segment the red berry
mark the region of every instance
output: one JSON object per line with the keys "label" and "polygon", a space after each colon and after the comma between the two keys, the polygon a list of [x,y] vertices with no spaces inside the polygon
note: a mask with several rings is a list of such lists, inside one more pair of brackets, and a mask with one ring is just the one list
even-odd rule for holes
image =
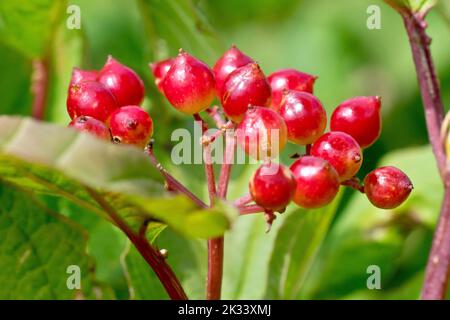
{"label": "red berry", "polygon": [[221,101],[225,114],[232,120],[238,124],[243,118],[247,110],[249,105],[266,106],[270,105],[271,93],[270,86],[264,74],[257,63],[250,63],[237,69],[228,75],[223,85],[222,90]]}
{"label": "red berry", "polygon": [[294,143],[301,145],[311,144],[322,135],[326,127],[326,112],[321,103],[316,97],[311,94],[304,92],[290,90],[285,92],[280,108],[279,112],[283,119],[285,120],[288,131],[288,140]]}
{"label": "red berry", "polygon": [[366,97],[362,96],[349,99],[340,104],[334,111],[330,120],[330,128],[334,131],[341,131],[349,134],[359,143],[362,148],[368,147],[376,141],[381,132],[381,113],[380,115],[381,100],[379,97],[373,96]]}
{"label": "red berry", "polygon": [[109,56],[99,75],[98,81],[106,86],[112,93],[115,97],[119,105],[119,106],[132,105],[139,105],[143,100],[145,92],[144,84],[140,77],[130,68],[120,63],[111,56]]}
{"label": "red berry", "polygon": [[116,110],[111,116],[109,120],[109,125],[113,141],[117,143],[132,144],[143,148],[147,145],[153,133],[153,122],[150,116],[139,106],[125,106]]}
{"label": "red berry", "polygon": [[99,120],[105,122],[113,111],[119,107],[112,93],[104,86],[100,83],[96,82],[81,82],[70,87],[67,100],[67,109],[69,114],[72,119],[81,116],[89,116]]}
{"label": "red berry", "polygon": [[213,69],[216,81],[216,88],[217,96],[221,98],[222,87],[228,75],[236,69],[254,61],[246,55],[235,46],[233,45],[230,49],[225,52],[214,65]]}
{"label": "red berry", "polygon": [[179,111],[190,115],[198,113],[206,109],[210,104],[214,98],[215,94],[215,82],[213,73],[209,67],[203,62],[181,50],[166,75],[161,85],[164,93],[169,102]]}
{"label": "red berry", "polygon": [[307,92],[313,94],[313,86],[315,81],[317,77],[309,74],[298,71],[294,69],[282,69],[277,71],[276,71],[269,75],[268,80],[272,89],[272,107],[277,110],[278,110],[282,101],[283,94],[283,90],[287,89],[300,91]]}
{"label": "red berry", "polygon": [[403,203],[408,197],[413,188],[413,186],[410,180],[406,174],[397,168],[390,166],[385,166],[374,170],[367,175],[364,180],[364,191],[370,202],[376,207],[384,209],[393,209]]}
{"label": "red berry", "polygon": [[74,67],[72,71],[72,74],[69,86],[69,89],[72,85],[87,81],[97,81],[98,75],[98,71],[92,70],[84,70]]}
{"label": "red berry", "polygon": [[263,107],[250,107],[246,113],[244,119],[239,124],[237,128],[237,141],[246,153],[257,159],[261,159],[273,157],[279,154],[285,147],[287,139],[287,129],[284,121],[279,114],[269,108]]}
{"label": "red berry", "polygon": [[174,58],[170,58],[165,60],[164,60],[153,63],[150,63],[149,66],[153,75],[155,78],[155,83],[158,89],[162,94],[164,92],[163,91],[161,83],[174,61]]}
{"label": "red berry", "polygon": [[344,181],[354,177],[360,168],[362,163],[363,157],[360,147],[354,138],[344,132],[330,132],[323,135],[315,142],[311,149],[311,155],[327,160],[336,170],[338,172],[340,181]]}
{"label": "red berry", "polygon": [[340,186],[338,175],[336,171],[327,161],[317,157],[311,156],[303,156],[293,163],[290,168],[296,180],[296,190],[294,194],[293,201],[298,205],[306,209],[323,207],[331,202],[335,198]]}
{"label": "red berry", "polygon": [[261,165],[255,172],[250,180],[249,187],[250,193],[256,204],[268,210],[283,212],[291,200],[294,194],[296,186],[296,182],[292,174],[289,169],[282,165],[279,164],[273,163]]}
{"label": "red berry", "polygon": [[72,127],[77,130],[82,132],[86,132],[94,135],[99,138],[109,140],[111,139],[110,132],[107,126],[102,122],[94,118],[87,116],[81,116],[74,119],[69,123],[69,127]]}

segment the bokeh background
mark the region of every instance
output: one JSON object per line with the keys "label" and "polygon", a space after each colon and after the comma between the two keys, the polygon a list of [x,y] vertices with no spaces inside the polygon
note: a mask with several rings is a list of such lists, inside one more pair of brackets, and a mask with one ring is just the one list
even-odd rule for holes
{"label": "bokeh background", "polygon": [[[207,197],[202,166],[173,166],[170,160],[171,147],[176,143],[170,140],[171,131],[181,127],[192,128],[192,120],[176,112],[156,90],[148,66],[149,62],[173,56],[182,48],[212,65],[232,43],[258,61],[266,74],[281,68],[291,67],[319,76],[314,89],[329,113],[343,100],[358,95],[378,95],[382,97],[383,131],[379,140],[364,153],[364,162],[360,177],[377,166],[386,164],[398,166],[410,176],[415,188],[406,204],[394,210],[379,210],[372,207],[364,196],[345,189],[333,204],[322,210],[305,211],[292,206],[287,213],[278,217],[271,232],[266,235],[263,216],[259,215],[241,217],[226,236],[223,298],[235,299],[418,299],[429,248],[442,197],[442,190],[428,141],[421,100],[408,42],[400,16],[383,2],[376,0],[313,0],[125,0],[21,1],[21,10],[6,0],[0,2],[0,114],[30,115],[32,99],[30,88],[33,60],[44,59],[50,64],[50,85],[45,120],[65,125],[70,121],[64,105],[72,66],[99,70],[109,54],[136,70],[146,82],[147,95],[144,105],[155,121],[156,154],[169,170],[201,197]],[[81,224],[89,234],[88,253],[92,256],[96,279],[107,289],[108,297],[122,299],[150,299],[167,297],[151,271],[121,233],[92,214],[64,200],[44,199],[55,209]],[[204,298],[206,270],[206,245],[204,241],[185,239],[167,228],[156,241],[157,247],[169,249],[169,262],[181,279],[190,298]],[[441,0],[428,16],[432,55],[441,84],[444,106],[450,107],[450,1]],[[247,193],[248,179],[256,166],[235,166],[229,191],[230,199]],[[69,30],[66,26],[68,4],[78,5],[81,10],[81,30]],[[369,30],[366,25],[368,7],[375,4],[381,8],[381,29]],[[381,271],[381,290],[369,290],[366,283],[369,265],[379,266]],[[283,163],[290,164],[289,154],[303,150],[291,144],[283,155]]]}

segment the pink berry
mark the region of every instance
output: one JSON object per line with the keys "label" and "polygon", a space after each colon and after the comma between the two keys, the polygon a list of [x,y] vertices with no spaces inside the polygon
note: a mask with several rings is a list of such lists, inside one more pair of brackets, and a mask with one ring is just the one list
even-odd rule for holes
{"label": "pink berry", "polygon": [[294,194],[296,186],[296,182],[293,175],[288,168],[279,164],[273,163],[261,165],[255,172],[250,180],[249,187],[250,193],[256,204],[268,210],[283,212],[291,200]]}
{"label": "pink berry", "polygon": [[77,84],[82,82],[91,81],[97,81],[98,75],[98,71],[92,70],[84,70],[74,67],[72,71],[72,74],[69,86],[69,89],[72,85]]}
{"label": "pink berry", "polygon": [[413,186],[410,180],[406,174],[397,168],[390,166],[385,166],[374,170],[367,175],[364,180],[364,191],[370,202],[376,207],[384,209],[392,209],[397,207],[403,203],[407,199],[413,188]]}
{"label": "pink berry", "polygon": [[341,182],[349,179],[355,176],[355,175],[359,170],[361,166],[363,158],[362,152],[360,147],[354,138],[347,134],[342,132],[333,131],[322,135],[313,145],[311,149],[311,155],[327,160],[336,170],[339,175],[339,178]]}
{"label": "pink berry", "polygon": [[105,122],[113,111],[119,107],[112,93],[104,86],[100,83],[96,82],[81,82],[70,87],[69,89],[67,101],[67,109],[70,116],[73,119],[80,116],[89,116],[99,120]]}
{"label": "pink berry", "polygon": [[335,198],[340,186],[338,174],[334,168],[327,161],[317,157],[311,156],[303,156],[294,162],[290,168],[296,180],[296,190],[294,194],[293,201],[301,207],[309,209],[322,207],[328,204]]}
{"label": "pink berry", "polygon": [[111,140],[110,132],[107,126],[102,122],[94,118],[87,116],[81,116],[74,119],[69,123],[69,127],[72,127],[77,130],[82,132],[86,132],[94,135],[99,138],[107,140]]}
{"label": "pink berry", "polygon": [[282,69],[277,71],[276,71],[269,75],[268,80],[272,89],[272,107],[276,110],[278,110],[282,101],[283,94],[283,90],[287,89],[300,91],[307,92],[313,94],[313,86],[315,81],[317,77],[309,74],[298,71],[294,69]]}
{"label": "pink berry", "polygon": [[232,120],[238,124],[243,118],[250,104],[251,105],[262,106],[264,107],[270,105],[271,95],[271,91],[270,86],[264,74],[257,63],[250,63],[237,69],[230,73],[223,84],[221,99],[222,104],[225,114]]}
{"label": "pink berry", "polygon": [[259,159],[271,158],[279,154],[285,147],[287,140],[287,129],[284,121],[279,114],[269,108],[263,107],[250,107],[246,113],[244,118],[239,124],[237,128],[237,140],[239,144],[245,152],[254,158]]}
{"label": "pink berry", "polygon": [[150,63],[149,66],[153,75],[155,78],[155,84],[160,92],[163,93],[163,91],[161,83],[174,61],[174,58],[170,58],[164,60],[153,63]]}
{"label": "pink berry", "polygon": [[230,49],[225,52],[214,65],[213,69],[216,81],[216,92],[218,97],[221,97],[222,93],[222,87],[225,81],[229,74],[238,68],[255,61],[246,55],[235,46],[233,45]]}
{"label": "pink berry", "polygon": [[104,66],[100,72],[98,80],[101,83],[110,90],[115,97],[119,105],[119,106],[132,105],[138,105],[142,103],[145,93],[144,83],[134,70],[120,63],[111,56],[109,56]]}
{"label": "pink berry", "polygon": [[148,143],[153,133],[153,122],[150,116],[139,106],[125,106],[116,110],[111,116],[109,120],[109,125],[112,137],[112,139],[115,143],[119,143],[135,145],[144,148]]}
{"label": "pink berry", "polygon": [[306,92],[287,90],[284,95],[283,101],[281,104],[279,112],[283,119],[285,120],[288,131],[288,140],[299,145],[304,145],[311,144],[322,135],[326,127],[326,112],[321,103],[315,96]]}
{"label": "pink berry", "polygon": [[215,94],[215,82],[213,73],[209,67],[203,62],[181,50],[163,80],[161,86],[166,97],[173,106],[180,112],[191,115],[198,113],[204,110],[210,105],[214,98]]}
{"label": "pink berry", "polygon": [[359,143],[362,148],[366,148],[373,144],[378,138],[381,132],[381,115],[380,111],[381,105],[381,98],[374,96],[370,96],[368,97],[362,96],[349,99],[340,104],[334,111],[331,117],[330,124],[331,131],[341,131],[349,134]]}

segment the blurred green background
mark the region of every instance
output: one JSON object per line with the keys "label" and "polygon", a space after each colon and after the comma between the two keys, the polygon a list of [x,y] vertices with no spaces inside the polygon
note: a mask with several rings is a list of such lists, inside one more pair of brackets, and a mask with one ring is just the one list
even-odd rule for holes
{"label": "blurred green background", "polygon": [[[224,298],[321,299],[416,299],[419,295],[425,265],[442,196],[442,190],[428,142],[421,101],[409,46],[400,16],[382,1],[368,0],[316,0],[208,0],[79,0],[69,1],[0,1],[0,114],[30,115],[32,99],[30,88],[33,58],[47,59],[50,64],[50,88],[45,119],[64,125],[70,121],[64,105],[72,66],[99,70],[109,53],[137,71],[146,82],[147,96],[144,104],[155,121],[156,152],[165,166],[194,192],[207,198],[202,166],[172,166],[170,160],[172,129],[192,126],[192,121],[173,110],[155,88],[148,66],[149,62],[175,55],[180,47],[211,64],[233,43],[260,63],[266,75],[279,68],[291,67],[319,76],[314,90],[329,113],[343,100],[356,95],[378,95],[382,97],[383,131],[379,140],[364,153],[364,162],[360,177],[380,164],[397,165],[410,176],[416,188],[407,202],[396,210],[384,211],[373,208],[363,196],[347,190],[328,209],[307,211],[292,208],[278,218],[270,234],[264,234],[264,221],[261,215],[241,217],[226,237]],[[88,251],[94,260],[97,280],[110,286],[111,297],[144,299],[167,298],[152,273],[122,235],[107,223],[62,199],[46,199],[55,209],[77,221],[89,232]],[[169,259],[191,298],[204,298],[206,271],[206,244],[202,241],[186,239],[166,229],[155,244],[169,250]],[[450,1],[440,1],[428,16],[428,33],[433,39],[431,48],[446,107],[450,106]],[[235,198],[247,192],[248,179],[256,166],[234,167],[229,198]],[[76,4],[81,10],[81,30],[69,30],[66,26],[68,4]],[[369,30],[366,25],[368,6],[374,4],[381,8],[381,29]],[[381,290],[368,290],[366,283],[369,265],[378,265],[381,271]],[[290,164],[289,154],[298,151],[292,144],[283,155],[284,163]]]}

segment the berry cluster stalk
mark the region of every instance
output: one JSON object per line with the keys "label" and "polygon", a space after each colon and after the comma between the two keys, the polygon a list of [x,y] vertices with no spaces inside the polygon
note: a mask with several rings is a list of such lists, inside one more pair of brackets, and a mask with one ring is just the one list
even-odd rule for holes
{"label": "berry cluster stalk", "polygon": [[[224,242],[224,238],[222,237],[208,240],[208,266],[207,289],[207,294],[206,298],[209,300],[218,300],[221,296],[221,292],[223,268]],[[218,190],[217,194],[218,198],[225,199],[226,197],[229,181],[234,156],[235,144],[234,130],[226,134],[226,144],[224,157],[219,180]]]}
{"label": "berry cluster stalk", "polygon": [[424,109],[429,138],[437,163],[440,174],[442,178],[445,190],[440,216],[436,229],[426,269],[425,278],[421,296],[422,299],[445,299],[448,282],[450,262],[450,173],[445,166],[447,162],[444,147],[444,143],[440,134],[444,116],[444,110],[441,98],[440,88],[431,56],[430,47],[431,40],[425,31],[427,25],[425,17],[429,8],[415,12],[408,8],[401,7],[392,4],[391,0],[387,0],[402,16],[406,30],[408,35],[421,93]]}

